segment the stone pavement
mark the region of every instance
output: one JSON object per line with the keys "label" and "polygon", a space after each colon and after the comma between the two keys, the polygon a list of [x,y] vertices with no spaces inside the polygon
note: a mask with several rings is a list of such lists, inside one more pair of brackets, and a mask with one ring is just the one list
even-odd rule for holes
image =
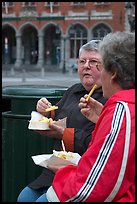
{"label": "stone pavement", "polygon": [[69,87],[74,84],[79,82],[80,81],[77,73],[69,73],[71,72],[62,73],[61,71],[53,72],[49,72],[42,73],[39,71],[28,71],[24,73],[15,71],[13,73],[11,69],[11,71],[2,71],[2,87],[16,85],[14,86],[23,85],[42,85],[66,87]]}

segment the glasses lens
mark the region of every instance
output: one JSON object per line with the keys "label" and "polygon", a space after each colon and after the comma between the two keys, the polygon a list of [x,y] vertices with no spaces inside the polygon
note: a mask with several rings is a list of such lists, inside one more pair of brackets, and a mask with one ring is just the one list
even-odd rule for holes
{"label": "glasses lens", "polygon": [[79,59],[78,62],[80,65],[84,65],[86,62],[87,61],[83,59]]}
{"label": "glasses lens", "polygon": [[77,61],[80,66],[84,66],[88,61],[88,65],[93,67],[94,66],[95,68],[95,65],[98,70],[99,70],[100,65],[99,67],[100,64],[101,63],[95,60],[85,59],[80,59]]}
{"label": "glasses lens", "polygon": [[89,64],[90,66],[94,66],[97,65],[98,62],[95,60],[89,60]]}

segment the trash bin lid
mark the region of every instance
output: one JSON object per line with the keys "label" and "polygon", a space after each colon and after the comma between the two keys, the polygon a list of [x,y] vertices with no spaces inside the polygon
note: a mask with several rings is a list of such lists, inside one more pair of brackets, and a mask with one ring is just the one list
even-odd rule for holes
{"label": "trash bin lid", "polygon": [[21,85],[19,86],[7,86],[2,88],[2,97],[5,98],[21,98],[19,97],[28,98],[34,98],[46,96],[62,96],[67,89],[67,87],[50,86],[38,85]]}

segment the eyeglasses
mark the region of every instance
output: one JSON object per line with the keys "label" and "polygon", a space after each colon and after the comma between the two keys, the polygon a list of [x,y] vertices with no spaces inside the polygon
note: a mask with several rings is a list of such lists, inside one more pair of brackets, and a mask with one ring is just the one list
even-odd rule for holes
{"label": "eyeglasses", "polygon": [[78,62],[77,60],[78,65],[83,66],[88,62],[89,66],[94,66],[95,68],[95,65],[97,69],[100,70],[99,67],[100,64],[101,66],[101,62],[97,61],[98,60],[88,59],[78,59]]}

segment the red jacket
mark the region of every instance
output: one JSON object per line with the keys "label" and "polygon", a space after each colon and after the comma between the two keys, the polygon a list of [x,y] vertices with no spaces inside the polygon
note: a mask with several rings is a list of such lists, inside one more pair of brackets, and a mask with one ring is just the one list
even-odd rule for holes
{"label": "red jacket", "polygon": [[46,195],[50,203],[55,201],[64,202],[135,202],[135,90],[131,89],[121,91],[111,96],[104,106],[104,107],[95,128],[94,132],[92,132],[93,138],[87,150],[83,155],[79,161],[78,166],[69,165],[65,167],[60,169],[56,174],[53,181],[52,186],[48,190]]}

